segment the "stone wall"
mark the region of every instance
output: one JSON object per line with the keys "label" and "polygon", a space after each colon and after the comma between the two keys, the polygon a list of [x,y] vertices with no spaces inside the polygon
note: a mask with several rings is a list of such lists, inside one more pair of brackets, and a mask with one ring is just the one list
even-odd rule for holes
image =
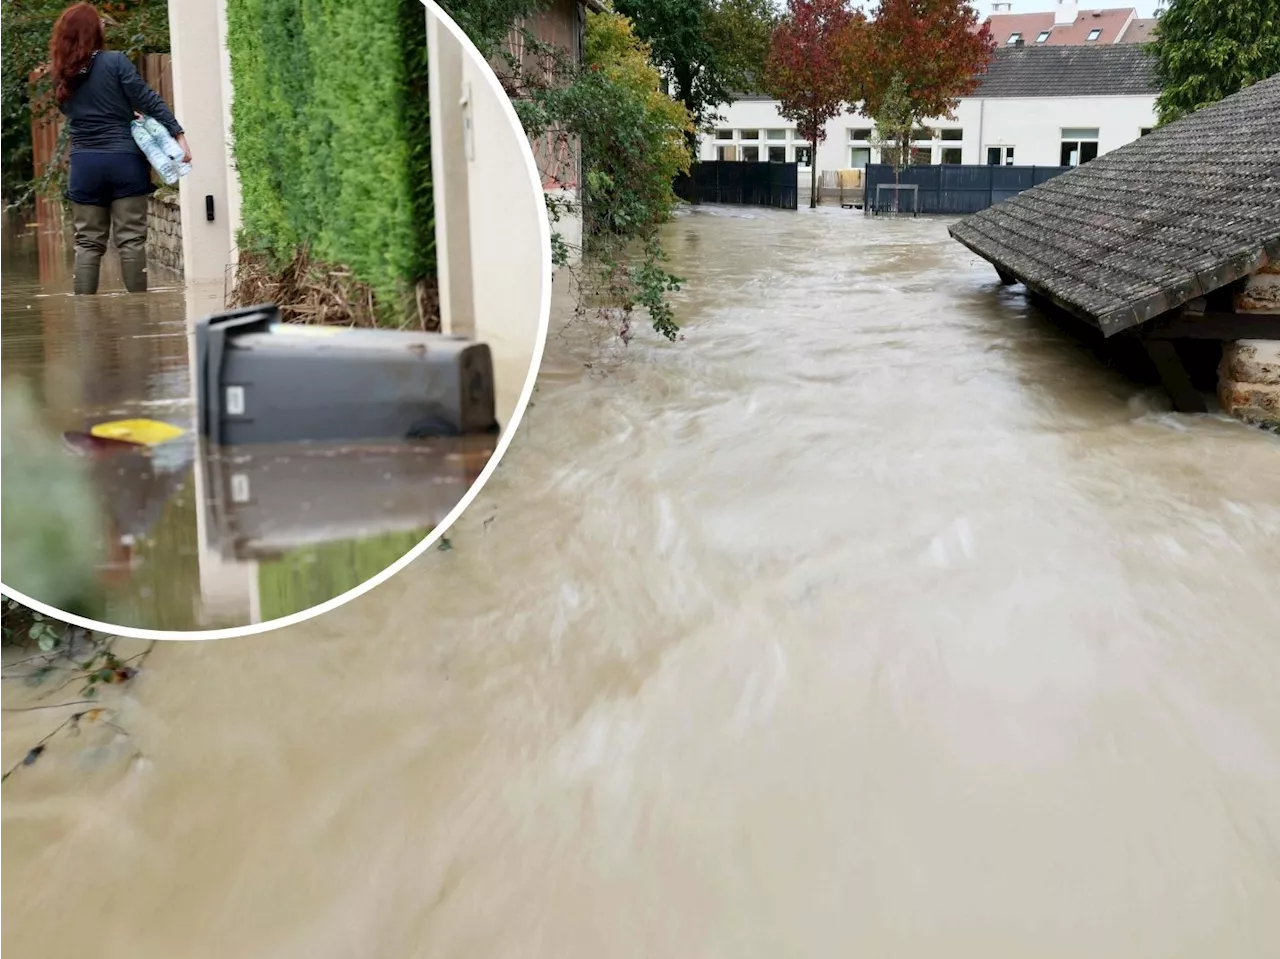
{"label": "stone wall", "polygon": [[179,277],[183,272],[183,254],[180,206],[177,194],[153,194],[151,200],[147,250],[149,267],[159,266]]}

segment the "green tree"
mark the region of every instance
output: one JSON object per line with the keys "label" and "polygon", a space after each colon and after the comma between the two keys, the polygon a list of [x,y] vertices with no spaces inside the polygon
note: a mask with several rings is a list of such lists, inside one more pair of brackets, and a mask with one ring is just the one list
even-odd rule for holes
{"label": "green tree", "polygon": [[826,138],[825,123],[843,113],[851,86],[847,73],[853,60],[852,48],[864,23],[861,12],[854,12],[846,0],[788,0],[788,12],[773,32],[765,73],[765,89],[779,101],[779,115],[796,123],[798,133],[811,144],[815,159],[811,164],[810,209],[818,206],[816,148]]}
{"label": "green tree", "polygon": [[873,118],[875,126],[874,144],[880,148],[882,157],[895,168],[895,183],[899,182],[900,172],[910,161],[910,141],[916,122],[916,110],[903,77],[894,73],[879,100],[878,109]]}
{"label": "green tree", "polygon": [[684,105],[694,124],[688,136],[691,155],[696,156],[696,136],[716,119],[716,108],[759,82],[756,70],[762,64],[776,16],[768,0],[616,0],[616,10],[631,20],[638,36],[650,45],[652,59],[669,82],[673,97]]}
{"label": "green tree", "polygon": [[[568,82],[556,86],[534,87],[514,105],[528,135],[536,139],[545,136],[569,138],[581,144],[583,248],[580,288],[605,306],[603,314],[616,317],[618,330],[625,340],[631,336],[631,318],[637,308],[644,309],[655,331],[673,340],[679,330],[666,295],[678,288],[680,281],[662,268],[663,254],[657,233],[677,203],[672,187],[675,176],[688,170],[689,154],[684,142],[692,126],[684,107],[661,92],[659,73],[651,61],[649,46],[638,39],[628,18],[612,13],[588,13],[583,69],[567,72]],[[565,265],[567,248],[557,247],[558,262]]]}
{"label": "green tree", "polygon": [[1161,125],[1165,124],[1280,72],[1280,0],[1173,0],[1157,24],[1151,50],[1156,62],[1156,74],[1162,88],[1156,104]]}
{"label": "green tree", "polygon": [[862,99],[864,114],[883,119],[892,126],[897,144],[898,168],[910,162],[911,131],[932,117],[950,116],[961,98],[976,89],[994,50],[989,24],[979,23],[977,12],[967,0],[880,0],[874,12],[865,47],[859,51],[860,75],[852,99]]}

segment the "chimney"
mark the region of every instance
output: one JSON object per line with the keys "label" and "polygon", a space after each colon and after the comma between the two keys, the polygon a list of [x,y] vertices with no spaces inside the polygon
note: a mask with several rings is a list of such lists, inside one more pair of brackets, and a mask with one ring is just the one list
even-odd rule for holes
{"label": "chimney", "polygon": [[992,15],[1012,13],[1012,4],[1011,0],[997,0],[992,5]]}
{"label": "chimney", "polygon": [[1073,25],[1078,17],[1078,6],[1076,0],[1058,0],[1055,12],[1054,27]]}

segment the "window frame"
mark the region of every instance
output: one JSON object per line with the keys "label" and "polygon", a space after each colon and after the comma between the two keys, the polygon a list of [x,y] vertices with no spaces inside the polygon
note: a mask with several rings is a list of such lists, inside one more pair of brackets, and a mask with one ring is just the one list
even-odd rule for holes
{"label": "window frame", "polygon": [[1085,39],[1085,42],[1097,42],[1101,37],[1103,32],[1101,28],[1092,28],[1089,32]]}
{"label": "window frame", "polygon": [[1019,31],[1010,34],[1005,44],[1007,46],[1016,46],[1018,42],[1022,40],[1023,34]]}
{"label": "window frame", "polygon": [[[1014,165],[1016,144],[989,144],[985,147],[986,153],[986,166],[1010,166]],[[991,151],[999,151],[999,157],[998,162],[991,163]]]}
{"label": "window frame", "polygon": [[1036,44],[1042,44],[1047,42],[1051,34],[1051,30],[1040,31],[1036,39]]}

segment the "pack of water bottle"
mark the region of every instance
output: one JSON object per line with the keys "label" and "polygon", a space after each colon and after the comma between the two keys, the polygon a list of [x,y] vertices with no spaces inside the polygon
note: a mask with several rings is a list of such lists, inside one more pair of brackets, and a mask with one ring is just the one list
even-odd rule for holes
{"label": "pack of water bottle", "polygon": [[190,164],[183,162],[184,150],[161,124],[151,116],[144,116],[131,122],[131,130],[133,138],[148,160],[166,185],[172,185],[190,172]]}

